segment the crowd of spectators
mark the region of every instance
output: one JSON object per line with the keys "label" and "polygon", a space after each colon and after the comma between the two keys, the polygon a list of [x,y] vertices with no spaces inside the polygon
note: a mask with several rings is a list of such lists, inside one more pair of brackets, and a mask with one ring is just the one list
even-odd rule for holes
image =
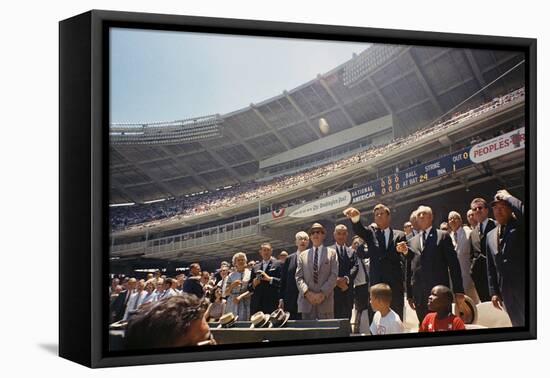
{"label": "crowd of spectators", "polygon": [[[411,213],[410,220],[403,225],[403,231],[391,227],[391,208],[378,203],[369,215],[351,207],[343,211],[352,224],[352,234],[344,224],[335,225],[332,245],[324,225],[316,222],[306,232],[302,230],[295,234],[296,251],[281,251],[275,258],[270,242],[260,244],[258,261],[250,261],[244,252],[234,253],[231,263],[223,260],[215,273],[203,272],[199,263],[191,263],[186,274],[167,277],[156,271],[139,280],[132,277],[113,277],[109,288],[111,327],[127,324],[129,347],[142,348],[146,345],[162,347],[213,344],[208,323],[230,326],[223,319],[250,322],[256,327],[255,321],[263,318],[272,320],[274,314],[281,313],[286,320],[348,319],[353,333],[380,335],[411,332],[442,332],[466,330],[470,324],[474,327],[492,327],[476,323],[477,304],[492,303],[492,308],[506,313],[513,327],[525,326],[525,235],[523,202],[504,189],[499,189],[490,202],[480,197],[472,198],[468,212],[450,211],[445,222],[436,227],[433,215],[438,211],[422,204]],[[404,318],[405,300],[408,304],[408,314],[417,314],[414,320]],[[366,227],[361,221],[369,218],[374,221]],[[488,217],[491,210],[495,219]]]}
{"label": "crowd of spectators", "polygon": [[139,228],[153,226],[163,222],[190,217],[234,206],[275,194],[280,191],[316,181],[336,171],[348,168],[355,165],[364,163],[401,147],[412,144],[452,126],[481,115],[525,95],[524,86],[509,93],[468,111],[454,114],[448,119],[426,127],[404,137],[395,138],[387,144],[369,147],[348,157],[310,169],[295,173],[280,176],[267,181],[258,182],[254,181],[228,188],[196,195],[177,198],[149,204],[138,204],[130,206],[112,207],[110,211],[110,223],[113,231],[138,227]]}

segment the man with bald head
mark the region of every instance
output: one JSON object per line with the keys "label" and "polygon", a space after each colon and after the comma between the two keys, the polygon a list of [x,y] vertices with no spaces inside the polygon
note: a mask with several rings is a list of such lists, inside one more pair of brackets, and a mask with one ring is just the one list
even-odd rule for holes
{"label": "man with bald head", "polygon": [[458,313],[464,302],[464,290],[460,265],[450,235],[445,231],[439,230],[433,227],[433,213],[430,207],[421,205],[416,211],[419,234],[408,241],[409,248],[406,253],[407,259],[407,299],[412,309],[416,310],[420,324],[428,312],[427,303],[432,288],[438,285],[450,287],[449,276],[450,272],[452,288],[455,294],[456,308]]}
{"label": "man with bald head", "polygon": [[297,260],[300,253],[308,249],[310,240],[309,239],[309,235],[304,231],[299,231],[295,236],[295,243],[297,250],[286,259],[282,268],[281,279],[280,300],[279,307],[289,312],[291,320],[301,320],[301,315],[298,311],[298,301],[299,291],[297,285],[295,276],[297,267]]}
{"label": "man with bald head", "polygon": [[357,258],[347,245],[348,235],[348,228],[343,224],[336,225],[333,235],[336,243],[332,246],[337,252],[339,270],[335,288],[334,289],[334,312],[335,318],[342,319],[351,319],[353,304],[354,281],[359,269]]}

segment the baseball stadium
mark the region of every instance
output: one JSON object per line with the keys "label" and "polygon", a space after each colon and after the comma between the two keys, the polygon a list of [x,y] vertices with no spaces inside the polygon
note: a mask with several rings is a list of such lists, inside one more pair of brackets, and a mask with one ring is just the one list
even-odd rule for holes
{"label": "baseball stadium", "polygon": [[[214,288],[223,261],[231,268],[238,252],[244,253],[251,270],[262,261],[262,248],[267,242],[274,259],[296,253],[297,233],[303,231],[313,237],[311,230],[322,226],[325,246],[335,245],[334,237],[342,224],[347,231],[346,245],[351,246],[354,226],[344,210],[354,208],[360,212],[360,220],[365,227],[375,222],[373,208],[380,203],[388,208],[392,230],[403,230],[419,206],[428,206],[433,212],[433,229],[448,227],[449,212],[458,212],[462,217],[464,226],[474,233],[476,225],[468,222],[467,212],[475,198],[484,198],[489,204],[501,189],[519,200],[525,200],[525,133],[528,126],[525,121],[525,55],[514,51],[382,44],[372,44],[339,64],[299,85],[282,91],[275,89],[269,99],[250,98],[248,106],[230,111],[172,120],[133,122],[114,122],[110,124],[109,173],[110,277],[122,281],[177,277],[189,280],[195,263],[211,276],[203,283],[204,291]],[[412,328],[419,321],[406,300],[403,321],[405,328]],[[474,304],[470,311],[469,326],[492,327],[479,321],[483,314]],[[259,324],[252,309],[248,315],[253,324]],[[510,322],[499,318],[494,327]],[[365,273],[368,281],[369,259]],[[219,331],[215,338],[224,338]]]}

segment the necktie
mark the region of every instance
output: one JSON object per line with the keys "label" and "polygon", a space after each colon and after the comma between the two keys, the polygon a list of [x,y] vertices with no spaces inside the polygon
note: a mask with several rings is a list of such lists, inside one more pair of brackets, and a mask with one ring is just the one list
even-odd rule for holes
{"label": "necktie", "polygon": [[380,230],[377,230],[377,237],[379,244],[379,246],[385,249],[386,247],[385,238],[382,230],[378,229]]}
{"label": "necktie", "polygon": [[498,249],[500,254],[502,252],[503,240],[505,232],[506,226],[504,225],[499,225],[498,234]]}
{"label": "necktie", "polygon": [[422,235],[423,243],[422,247],[425,248],[427,238],[427,234],[428,235],[426,231],[422,231]]}
{"label": "necktie", "polygon": [[483,223],[480,223],[480,226],[479,231],[481,237],[483,234]]}
{"label": "necktie", "polygon": [[317,284],[318,282],[318,248],[315,248],[314,257],[314,263],[313,261],[314,266],[313,273],[314,283]]}

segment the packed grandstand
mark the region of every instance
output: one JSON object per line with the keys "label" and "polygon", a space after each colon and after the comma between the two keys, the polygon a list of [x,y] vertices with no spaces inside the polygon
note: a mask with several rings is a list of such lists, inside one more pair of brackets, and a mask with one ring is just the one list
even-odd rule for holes
{"label": "packed grandstand", "polygon": [[[524,97],[526,93],[523,86],[467,111],[456,113],[444,120],[416,131],[409,135],[392,139],[389,143],[369,147],[343,158],[319,166],[290,174],[276,176],[267,181],[252,181],[211,192],[207,190],[199,194],[189,195],[147,204],[135,204],[126,206],[114,207],[110,208],[110,221],[112,230],[119,230],[137,227],[141,227],[171,219],[182,219],[239,205],[244,202],[252,201],[299,185],[311,183],[334,172],[354,165],[361,164],[398,148],[419,142],[424,138],[461,123],[475,118],[489,111]],[[479,143],[481,139],[473,139],[472,143]],[[327,194],[320,192],[319,197]],[[504,133],[505,129],[499,132]]]}

